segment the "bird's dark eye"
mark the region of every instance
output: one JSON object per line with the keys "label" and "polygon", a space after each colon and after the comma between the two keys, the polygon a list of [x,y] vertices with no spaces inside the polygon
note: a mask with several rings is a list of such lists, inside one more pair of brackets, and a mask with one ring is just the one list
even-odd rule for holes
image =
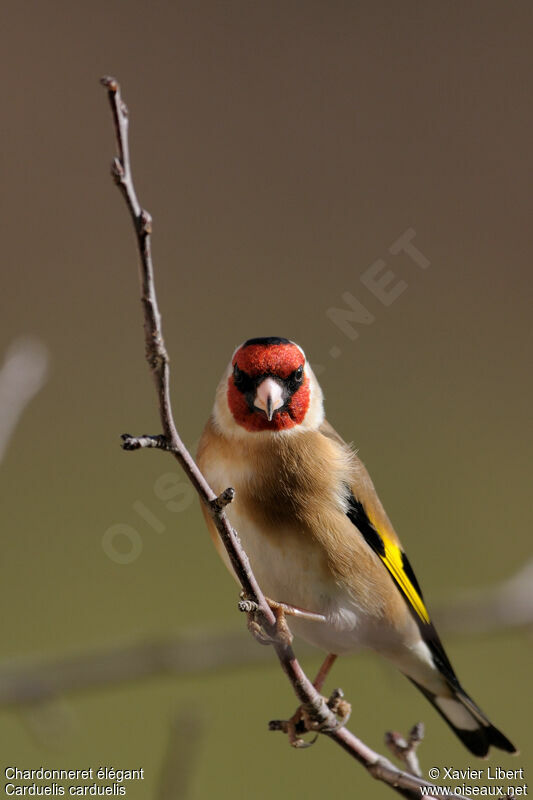
{"label": "bird's dark eye", "polygon": [[233,370],[233,377],[234,383],[236,387],[240,392],[245,393],[251,389],[253,385],[253,382],[248,375],[235,364]]}
{"label": "bird's dark eye", "polygon": [[304,375],[304,366],[302,365],[292,372],[285,382],[289,397],[291,397],[300,387],[302,383]]}

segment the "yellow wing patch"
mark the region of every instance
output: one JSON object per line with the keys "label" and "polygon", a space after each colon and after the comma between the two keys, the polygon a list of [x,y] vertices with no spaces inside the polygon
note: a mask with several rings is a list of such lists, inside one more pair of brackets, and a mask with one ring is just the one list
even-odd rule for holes
{"label": "yellow wing patch", "polygon": [[399,547],[384,536],[380,534],[385,548],[385,555],[379,554],[385,565],[401,589],[408,601],[421,619],[426,623],[430,623],[430,618],[419,592],[406,572],[403,553]]}
{"label": "yellow wing patch", "polygon": [[417,580],[406,556],[398,545],[385,534],[383,534],[368,513],[360,500],[350,491],[348,498],[347,516],[356,527],[367,543],[381,559],[407,601],[423,623],[430,624],[430,618],[423,601]]}

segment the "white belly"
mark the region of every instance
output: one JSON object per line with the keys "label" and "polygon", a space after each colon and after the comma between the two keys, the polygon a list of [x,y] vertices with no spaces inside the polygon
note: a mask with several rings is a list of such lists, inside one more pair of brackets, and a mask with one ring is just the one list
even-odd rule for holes
{"label": "white belly", "polygon": [[[340,654],[352,652],[362,647],[374,647],[383,634],[381,624],[377,627],[375,617],[370,617],[343,586],[338,584],[324,572],[323,555],[316,547],[302,547],[302,540],[289,531],[285,537],[282,531],[274,538],[259,527],[238,507],[239,487],[247,481],[247,473],[229,460],[222,464],[206,463],[202,465],[207,479],[216,493],[232,485],[236,491],[236,499],[226,510],[228,519],[237,532],[257,580],[265,596],[273,600],[295,606],[301,609],[323,614],[326,618],[325,623],[290,617],[288,622],[292,632],[325,651]],[[221,542],[217,548],[229,571],[234,574],[229,558]]]}
{"label": "white belly", "polygon": [[[364,612],[358,609],[349,594],[331,580],[324,580],[321,576],[320,554],[311,549],[304,552],[292,536],[286,536],[282,549],[238,511],[237,505],[227,509],[228,519],[237,532],[257,580],[265,596],[273,600],[325,615],[327,622],[318,622],[292,617],[287,618],[291,631],[313,645],[326,651],[341,654],[351,652],[363,646],[372,646],[368,621]],[[234,574],[232,566],[224,547],[217,548],[229,571]]]}

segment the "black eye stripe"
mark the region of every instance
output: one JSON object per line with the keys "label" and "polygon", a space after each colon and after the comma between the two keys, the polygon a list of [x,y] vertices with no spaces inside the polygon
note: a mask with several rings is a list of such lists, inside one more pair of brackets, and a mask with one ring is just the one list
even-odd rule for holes
{"label": "black eye stripe", "polygon": [[302,384],[304,375],[303,366],[301,366],[294,370],[291,374],[285,381],[290,397],[299,389]]}
{"label": "black eye stripe", "polygon": [[233,371],[233,377],[234,383],[237,389],[244,394],[246,394],[254,390],[257,382],[235,364]]}
{"label": "black eye stripe", "polygon": [[303,365],[294,370],[288,377],[284,379],[274,373],[267,373],[254,377],[249,376],[246,372],[242,370],[235,364],[233,370],[233,379],[235,387],[243,394],[248,395],[253,395],[258,385],[265,379],[269,377],[273,378],[282,383],[284,387],[287,401],[297,391],[302,384],[304,376],[304,370]]}

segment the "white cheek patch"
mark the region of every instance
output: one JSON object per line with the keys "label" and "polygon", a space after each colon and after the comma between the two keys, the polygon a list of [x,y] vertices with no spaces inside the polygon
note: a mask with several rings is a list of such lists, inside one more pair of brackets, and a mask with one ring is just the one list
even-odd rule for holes
{"label": "white cheek patch", "polygon": [[467,709],[463,706],[461,702],[452,698],[442,697],[435,697],[434,701],[436,706],[441,710],[454,726],[463,730],[476,730],[480,727],[479,723]]}

